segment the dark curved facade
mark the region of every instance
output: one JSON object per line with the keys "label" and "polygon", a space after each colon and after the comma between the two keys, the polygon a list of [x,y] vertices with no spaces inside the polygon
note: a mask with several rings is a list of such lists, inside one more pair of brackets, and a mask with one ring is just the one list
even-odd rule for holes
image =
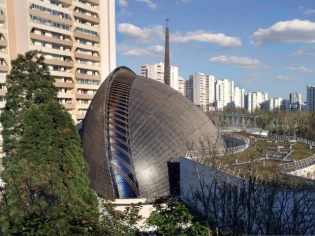
{"label": "dark curved facade", "polygon": [[170,194],[168,162],[177,160],[179,156],[186,153],[190,144],[194,143],[194,150],[199,144],[201,139],[208,141],[209,140],[220,148],[224,145],[222,139],[217,137],[217,130],[202,110],[197,107],[181,94],[165,84],[146,78],[138,76],[126,67],[120,67],[110,74],[100,87],[89,107],[85,120],[82,133],[82,144],[84,151],[84,156],[90,168],[89,175],[92,187],[98,195],[116,198],[127,198],[164,196]]}

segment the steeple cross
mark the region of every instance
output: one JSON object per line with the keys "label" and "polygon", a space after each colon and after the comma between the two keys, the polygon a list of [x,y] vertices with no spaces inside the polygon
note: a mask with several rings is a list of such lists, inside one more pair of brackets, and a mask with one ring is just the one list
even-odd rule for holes
{"label": "steeple cross", "polygon": [[167,24],[167,28],[168,26],[168,21],[170,20],[167,16],[166,20]]}

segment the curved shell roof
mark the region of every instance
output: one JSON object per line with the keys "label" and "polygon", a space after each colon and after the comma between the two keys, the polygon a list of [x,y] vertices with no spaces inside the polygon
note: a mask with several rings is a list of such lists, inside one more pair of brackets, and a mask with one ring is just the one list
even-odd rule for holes
{"label": "curved shell roof", "polygon": [[91,181],[91,187],[96,191],[98,195],[119,198],[164,196],[170,194],[170,169],[168,163],[176,160],[190,149],[201,145],[201,139],[215,148],[223,147],[223,141],[218,135],[216,128],[202,110],[178,92],[165,84],[146,78],[138,76],[126,67],[120,67],[108,76],[99,89],[90,105],[86,116],[82,133],[82,144],[84,151],[84,156],[90,168],[89,176]]}

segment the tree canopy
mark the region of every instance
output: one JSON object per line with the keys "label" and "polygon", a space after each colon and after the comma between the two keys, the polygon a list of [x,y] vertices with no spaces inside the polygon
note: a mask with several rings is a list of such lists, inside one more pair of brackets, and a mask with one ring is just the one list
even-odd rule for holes
{"label": "tree canopy", "polygon": [[[2,177],[6,184],[2,195],[4,200],[0,202],[0,220],[1,228],[5,234],[12,235],[65,235],[69,234],[88,235],[94,226],[92,221],[86,219],[98,219],[98,211],[96,194],[89,188],[88,167],[83,158],[83,152],[80,146],[80,138],[70,114],[56,100],[56,89],[53,84],[52,78],[42,56],[38,56],[37,52],[32,51],[20,56],[12,62],[13,68],[7,79],[8,91],[6,95],[7,101],[4,113],[1,116],[1,121],[4,127],[4,144],[7,161]],[[98,227],[97,220],[94,227]]]}
{"label": "tree canopy", "polygon": [[23,133],[24,127],[23,129],[22,121],[25,111],[33,104],[43,104],[52,101],[57,101],[57,93],[54,84],[54,79],[50,74],[49,67],[45,62],[45,58],[39,55],[37,51],[30,51],[24,54],[19,54],[17,58],[11,61],[12,68],[6,79],[7,92],[5,96],[6,104],[1,114],[0,118],[3,128],[2,132],[3,142],[3,151],[6,155],[7,158],[15,155],[18,140]]}

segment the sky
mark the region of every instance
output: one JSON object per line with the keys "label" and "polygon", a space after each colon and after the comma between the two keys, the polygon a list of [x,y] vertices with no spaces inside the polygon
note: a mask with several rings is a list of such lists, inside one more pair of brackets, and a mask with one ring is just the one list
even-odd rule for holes
{"label": "sky", "polygon": [[301,93],[304,102],[306,98],[306,85],[315,84],[315,1],[311,0],[116,0],[116,20],[117,66],[127,66],[139,75],[141,65],[157,63],[164,60],[164,53],[166,18],[170,18],[169,24],[170,34],[171,65],[179,67],[179,75],[185,79],[197,72],[214,75],[216,79],[223,79],[234,80],[237,87],[245,88],[245,92],[268,92],[270,98],[275,97],[289,98],[289,93],[296,92]]}

